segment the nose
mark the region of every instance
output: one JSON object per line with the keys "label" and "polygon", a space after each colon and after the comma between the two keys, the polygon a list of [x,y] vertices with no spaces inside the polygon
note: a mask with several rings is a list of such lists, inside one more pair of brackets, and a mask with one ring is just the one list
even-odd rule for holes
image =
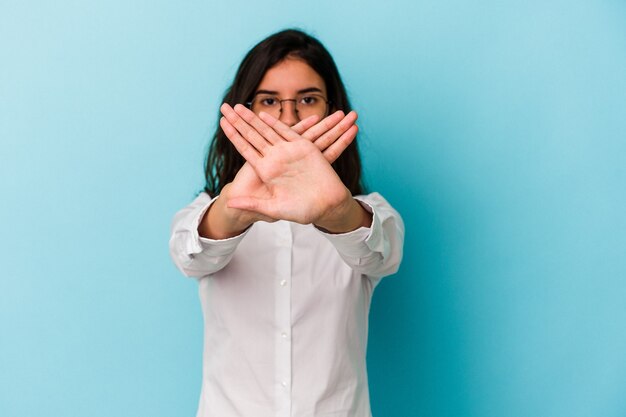
{"label": "nose", "polygon": [[282,104],[281,109],[281,113],[279,119],[281,121],[290,127],[294,125],[299,122],[299,118],[296,112],[296,107],[294,102],[285,100]]}

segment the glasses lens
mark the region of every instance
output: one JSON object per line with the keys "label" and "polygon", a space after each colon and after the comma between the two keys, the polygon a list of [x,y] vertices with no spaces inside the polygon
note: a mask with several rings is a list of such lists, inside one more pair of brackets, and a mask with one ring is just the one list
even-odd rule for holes
{"label": "glasses lens", "polygon": [[264,94],[260,94],[254,97],[251,106],[251,110],[258,115],[261,111],[269,114],[279,119],[281,110],[281,105],[280,100],[276,96]]}
{"label": "glasses lens", "polygon": [[305,94],[297,96],[296,101],[296,108],[298,115],[300,119],[304,119],[310,116],[315,115],[323,117],[326,113],[326,109],[327,105],[326,99],[322,96],[317,94]]}
{"label": "glasses lens", "polygon": [[326,115],[327,109],[327,101],[322,95],[316,94],[300,94],[294,99],[281,99],[275,95],[261,94],[257,94],[253,99],[249,108],[255,113],[265,112],[279,119],[283,110],[290,111],[286,106],[296,106],[291,108],[296,111],[299,119],[304,119],[310,116],[315,115],[322,117]]}

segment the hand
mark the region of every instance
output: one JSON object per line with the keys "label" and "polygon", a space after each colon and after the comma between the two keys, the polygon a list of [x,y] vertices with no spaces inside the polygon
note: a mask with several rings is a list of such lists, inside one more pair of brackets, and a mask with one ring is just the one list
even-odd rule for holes
{"label": "hand", "polygon": [[[271,116],[267,115],[267,119],[270,124],[279,128],[283,135],[291,140],[303,138],[313,143],[322,151],[329,162],[333,162],[353,140],[358,129],[354,123],[358,117],[354,111],[345,116],[340,110],[316,124],[318,117],[313,116],[304,120],[290,128]],[[219,122],[227,136],[233,136],[239,129],[257,141],[263,142],[265,135],[275,142],[284,140],[277,132],[262,121],[252,112],[243,106],[236,106],[237,112],[225,103],[221,109],[225,117]],[[227,200],[237,197],[259,197],[266,194],[266,188],[261,180],[253,175],[254,171],[250,169],[248,161],[246,162],[232,183],[223,189],[221,197]],[[238,224],[247,226],[256,221],[275,221],[268,216],[253,212],[241,213],[231,210],[230,214],[231,219],[237,218]],[[225,204],[224,209],[229,208]]]}
{"label": "hand", "polygon": [[[324,134],[319,135],[317,131],[300,135],[278,120],[262,112],[259,117],[241,105],[235,106],[234,111],[225,105],[222,111],[225,116],[220,122],[228,138],[256,172],[263,185],[250,194],[230,198],[227,207],[251,211],[270,218],[288,220],[304,224],[313,223],[329,231],[345,231],[352,230],[367,222],[365,211],[353,198],[329,163],[338,157],[356,136],[357,127],[353,124],[357,114],[352,112]],[[338,138],[337,131],[344,131]],[[334,136],[334,141],[328,139]]]}
{"label": "hand", "polygon": [[[228,201],[232,198],[243,196],[261,196],[266,188],[250,164],[246,162],[239,171],[233,181],[223,187],[221,194],[199,225],[200,236],[216,239],[222,239],[238,235],[256,221],[264,221],[273,222],[277,219],[252,211],[228,207]],[[356,114],[352,113],[346,116],[342,112],[338,111],[320,121],[318,116],[312,116],[291,127],[291,130],[315,144],[321,151],[325,151],[325,156],[329,162],[334,162],[348,144],[352,141],[357,129],[353,126],[356,119]],[[224,105],[221,110],[231,118],[239,118],[230,106]],[[347,144],[344,146],[331,146],[338,142]],[[229,126],[224,132],[228,135]]]}
{"label": "hand", "polygon": [[279,140],[293,140],[303,138],[314,143],[330,163],[334,162],[354,139],[359,130],[355,123],[358,115],[353,111],[344,116],[343,111],[338,111],[328,116],[316,124],[318,116],[310,116],[291,128],[270,115],[264,113],[263,121],[251,111],[242,105],[236,105],[234,109],[226,103],[221,106],[221,110],[225,117],[219,123],[230,140],[229,132],[239,131],[245,137],[258,144],[262,144],[267,141],[273,143]]}

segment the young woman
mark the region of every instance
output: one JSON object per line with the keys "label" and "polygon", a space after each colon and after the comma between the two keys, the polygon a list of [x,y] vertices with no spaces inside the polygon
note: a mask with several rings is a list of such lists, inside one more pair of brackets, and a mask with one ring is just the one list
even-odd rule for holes
{"label": "young woman", "polygon": [[191,204],[177,213],[173,221],[170,248],[172,259],[185,275],[198,278],[205,326],[203,380],[198,417],[257,417],[296,416],[371,417],[366,367],[368,315],[372,292],[382,277],[397,272],[402,256],[404,228],[400,215],[377,193],[362,194],[360,159],[356,142],[356,113],[351,110],[344,87],[332,57],[319,41],[301,31],[287,30],[272,35],[255,46],[243,60],[221,108],[222,118],[211,145],[205,167],[206,188]]}

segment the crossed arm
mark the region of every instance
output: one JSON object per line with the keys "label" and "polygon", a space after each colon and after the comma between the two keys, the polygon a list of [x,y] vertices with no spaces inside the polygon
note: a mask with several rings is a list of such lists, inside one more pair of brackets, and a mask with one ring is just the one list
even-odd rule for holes
{"label": "crossed arm", "polygon": [[242,105],[231,106],[224,104],[221,109],[223,115],[220,124],[226,135],[246,161],[232,182],[224,186],[220,195],[203,218],[198,229],[201,236],[216,239],[222,239],[238,235],[256,221],[288,220],[304,224],[312,224],[331,233],[342,233],[354,230],[362,226],[369,227],[372,220],[371,216],[352,196],[334,170],[331,165],[354,139],[358,129],[355,124],[357,116],[354,111],[346,115],[339,111],[320,121],[315,117],[310,117],[291,127],[263,112],[258,116]]}

